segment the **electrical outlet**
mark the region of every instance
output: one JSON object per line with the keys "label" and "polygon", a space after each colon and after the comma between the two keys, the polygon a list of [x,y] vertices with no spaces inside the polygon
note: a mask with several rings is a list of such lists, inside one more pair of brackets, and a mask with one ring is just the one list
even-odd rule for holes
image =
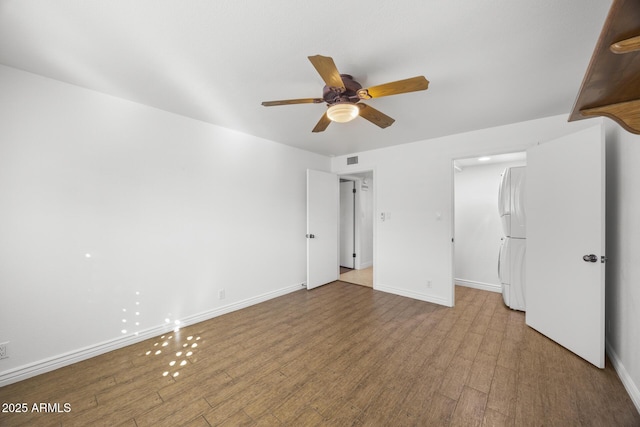
{"label": "electrical outlet", "polygon": [[8,346],[9,342],[4,342],[6,343],[0,343],[0,359],[4,359],[9,357],[8,352]]}
{"label": "electrical outlet", "polygon": [[226,295],[225,293],[225,289],[221,289],[220,291],[219,289],[219,299],[221,300],[225,299]]}

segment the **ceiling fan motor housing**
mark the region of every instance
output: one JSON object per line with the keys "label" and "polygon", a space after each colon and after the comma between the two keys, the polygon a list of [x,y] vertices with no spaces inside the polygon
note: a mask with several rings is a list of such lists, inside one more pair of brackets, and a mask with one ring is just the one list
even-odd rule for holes
{"label": "ceiling fan motor housing", "polygon": [[332,105],[336,103],[345,102],[357,103],[360,99],[357,92],[363,88],[358,82],[354,80],[352,76],[347,74],[340,74],[346,91],[341,91],[341,88],[330,87],[325,85],[323,89],[323,99],[327,104]]}

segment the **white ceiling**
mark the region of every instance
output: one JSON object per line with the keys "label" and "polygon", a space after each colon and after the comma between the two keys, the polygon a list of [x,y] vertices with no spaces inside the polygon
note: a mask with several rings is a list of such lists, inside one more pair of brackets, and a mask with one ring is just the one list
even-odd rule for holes
{"label": "white ceiling", "polygon": [[[321,154],[339,155],[570,112],[610,5],[609,0],[433,0],[417,1],[357,0],[345,1],[229,0],[0,0],[0,63],[34,73]],[[350,74],[365,87],[421,75],[430,80],[429,90],[366,101],[370,105],[397,120],[391,127],[382,130],[362,118],[346,124],[333,123],[319,135],[310,132],[325,110],[323,103],[267,107],[260,106],[262,101],[321,96],[324,83],[306,57],[318,54],[332,57],[341,73]]]}

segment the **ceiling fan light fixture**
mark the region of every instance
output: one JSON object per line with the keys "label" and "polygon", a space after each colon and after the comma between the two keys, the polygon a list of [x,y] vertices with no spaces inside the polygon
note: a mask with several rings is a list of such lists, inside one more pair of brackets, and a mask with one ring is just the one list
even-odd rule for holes
{"label": "ceiling fan light fixture", "polygon": [[330,106],[327,111],[327,117],[332,121],[341,123],[345,123],[350,121],[356,118],[359,114],[359,108],[356,104],[352,103],[337,103]]}

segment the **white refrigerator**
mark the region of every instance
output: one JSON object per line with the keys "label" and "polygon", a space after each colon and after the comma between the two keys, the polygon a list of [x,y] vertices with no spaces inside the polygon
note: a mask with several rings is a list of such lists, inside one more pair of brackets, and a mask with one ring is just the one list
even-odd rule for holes
{"label": "white refrigerator", "polygon": [[525,298],[525,267],[526,239],[526,214],[524,208],[525,189],[524,184],[526,175],[524,166],[507,168],[502,174],[499,188],[498,203],[498,209],[501,220],[504,235],[500,249],[498,260],[498,276],[502,286],[502,293],[505,304],[515,310],[525,311],[526,307]]}

